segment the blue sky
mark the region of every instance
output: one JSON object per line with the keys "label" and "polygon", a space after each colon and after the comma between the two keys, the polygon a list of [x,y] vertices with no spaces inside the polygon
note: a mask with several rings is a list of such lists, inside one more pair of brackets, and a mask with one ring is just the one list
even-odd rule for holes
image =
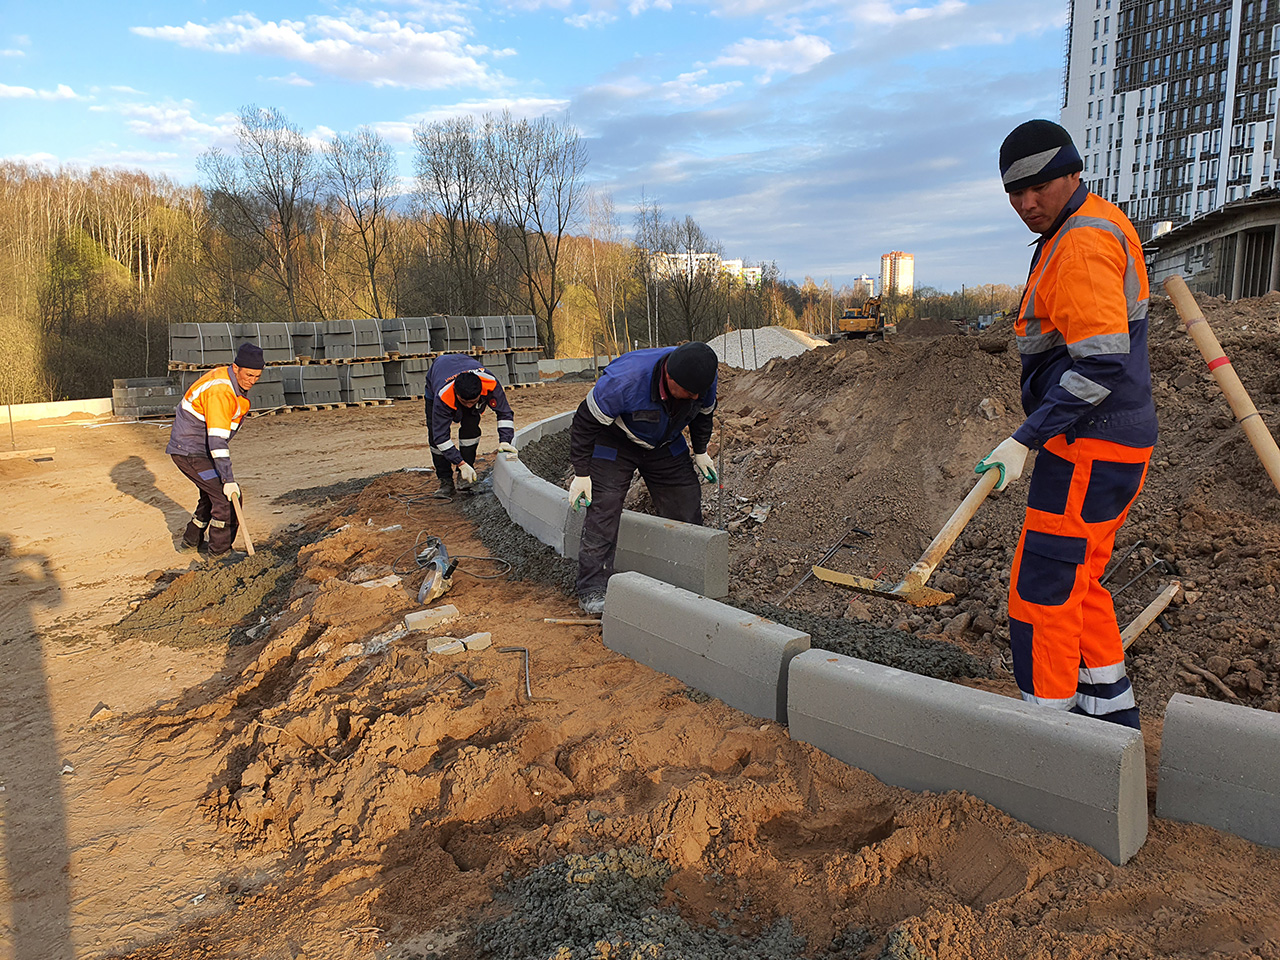
{"label": "blue sky", "polygon": [[369,124],[396,146],[405,176],[412,174],[411,133],[415,124],[461,113],[499,112],[566,117],[581,130],[590,155],[589,178],[611,193],[627,234],[640,195],[658,200],[667,216],[691,216],[734,257],[776,262],[787,279],[843,282],[878,271],[880,254],[899,249],[915,254],[917,281],[951,291],[964,283],[1022,283],[1031,238],[1004,199],[995,167],[999,141],[1017,123],[1036,116],[1057,118],[1066,7],[1064,0],[517,0],[478,3],[416,0],[332,4],[270,1],[0,2],[0,157],[48,164],[118,165],[197,183],[196,158],[212,145],[230,146],[235,113],[244,105],[275,106],[307,133],[321,138]]}

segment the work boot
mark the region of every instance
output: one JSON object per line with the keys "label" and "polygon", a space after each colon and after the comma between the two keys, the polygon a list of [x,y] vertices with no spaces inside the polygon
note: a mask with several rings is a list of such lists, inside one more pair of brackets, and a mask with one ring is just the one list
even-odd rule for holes
{"label": "work boot", "polygon": [[579,606],[583,613],[593,616],[598,616],[603,614],[605,609],[605,594],[601,592],[596,592],[579,597]]}
{"label": "work boot", "polygon": [[202,521],[193,515],[184,530],[179,547],[183,551],[197,550],[204,541],[205,531],[208,526],[208,521]]}
{"label": "work boot", "polygon": [[457,491],[452,478],[445,480],[441,480],[438,487],[433,496],[442,499],[451,499],[456,495]]}

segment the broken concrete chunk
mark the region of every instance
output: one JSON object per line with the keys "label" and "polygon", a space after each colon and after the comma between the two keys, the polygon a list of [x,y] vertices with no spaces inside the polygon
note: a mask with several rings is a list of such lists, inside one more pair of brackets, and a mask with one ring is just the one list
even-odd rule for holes
{"label": "broken concrete chunk", "polygon": [[473,651],[482,650],[491,647],[492,643],[491,633],[487,632],[477,632],[461,639],[467,651]]}
{"label": "broken concrete chunk", "polygon": [[93,723],[101,723],[106,722],[114,718],[114,714],[111,708],[105,702],[99,701],[89,715],[89,721]]}
{"label": "broken concrete chunk", "polygon": [[430,630],[447,623],[457,617],[459,612],[452,603],[438,607],[409,613],[405,617],[404,622],[407,630]]}
{"label": "broken concrete chunk", "polygon": [[392,574],[377,579],[364,581],[359,584],[362,588],[390,587],[394,587],[400,585],[401,579],[398,575]]}
{"label": "broken concrete chunk", "polygon": [[440,637],[429,646],[428,651],[430,654],[447,656],[460,654],[466,651],[466,647],[462,641],[455,638],[447,637]]}

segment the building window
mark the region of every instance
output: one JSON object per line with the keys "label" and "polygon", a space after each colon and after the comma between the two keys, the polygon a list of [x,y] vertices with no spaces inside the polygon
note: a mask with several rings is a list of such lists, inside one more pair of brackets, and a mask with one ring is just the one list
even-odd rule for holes
{"label": "building window", "polygon": [[1089,84],[1089,95],[1091,96],[1095,94],[1096,90],[1096,75],[1091,74]]}
{"label": "building window", "polygon": [[1103,23],[1104,23],[1103,30],[1104,35],[1109,34],[1109,17],[1105,17]]}
{"label": "building window", "polygon": [[1098,64],[1098,48],[1093,46],[1091,53],[1091,64]]}
{"label": "building window", "polygon": [[[1101,50],[1101,64],[1106,66],[1107,60],[1107,44],[1103,43]],[[1261,65],[1259,63],[1259,68]]]}
{"label": "building window", "polygon": [[1087,111],[1087,118],[1093,118],[1094,104],[1091,99],[1088,104]]}
{"label": "building window", "polygon": [[1099,22],[1096,18],[1093,22],[1093,40],[1099,40]]}
{"label": "building window", "polygon": [[1092,128],[1086,128],[1086,140],[1085,145],[1086,149],[1090,148],[1091,144]]}

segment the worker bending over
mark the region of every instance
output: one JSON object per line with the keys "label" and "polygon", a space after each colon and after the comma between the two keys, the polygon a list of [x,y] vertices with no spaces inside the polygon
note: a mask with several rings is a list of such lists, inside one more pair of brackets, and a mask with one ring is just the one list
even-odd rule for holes
{"label": "worker bending over", "polygon": [[[486,407],[492,408],[497,416],[498,450],[513,456],[518,453],[512,442],[514,438],[514,416],[499,382],[474,359],[466,354],[447,354],[434,361],[429,372],[426,405],[429,443],[435,470],[440,483],[437,495],[452,496],[456,490],[453,473],[455,467],[463,487],[468,487],[476,481],[477,475],[474,466],[481,434],[480,417]],[[451,438],[452,423],[459,423],[457,445]]]}
{"label": "worker bending over", "polygon": [[264,365],[262,349],[256,345],[247,343],[240,346],[232,363],[209,371],[193,383],[178,406],[166,449],[181,472],[194,483],[200,494],[197,506],[183,534],[181,544],[184,549],[198,549],[207,534],[208,555],[213,559],[229,553],[239,525],[229,498],[240,495],[240,488],[234,478],[229,446],[250,408],[248,392],[260,378]]}
{"label": "worker bending over", "polygon": [[1088,191],[1081,181],[1082,161],[1065,128],[1044,119],[1017,126],[1000,147],[999,166],[1011,204],[1031,231],[1039,235],[1014,330],[1022,361],[1021,383],[1025,422],[976,466],[977,471],[1000,469],[999,491],[1020,477],[1029,449],[1039,449],[1029,486],[1026,516],[1011,570],[1009,601],[1010,634],[1015,678],[1024,700],[1139,728],[1139,718],[1111,597],[1101,583],[1118,532],[1142,486],[1157,435],[1148,358],[1148,281],[1141,244],[1131,223],[1117,207]]}
{"label": "worker bending over", "polygon": [[[607,581],[613,573],[623,502],[634,474],[638,469],[660,517],[701,525],[702,519],[698,477],[712,483],[716,478],[711,457],[706,452],[712,432],[712,414],[716,406],[717,358],[711,346],[693,341],[680,346],[639,350],[624,354],[609,364],[576,412],[571,426],[571,458],[575,475],[568,492],[573,509],[588,506],[579,547],[579,568],[576,586],[581,610],[592,615],[603,612]],[[689,443],[682,433],[688,427]]]}

